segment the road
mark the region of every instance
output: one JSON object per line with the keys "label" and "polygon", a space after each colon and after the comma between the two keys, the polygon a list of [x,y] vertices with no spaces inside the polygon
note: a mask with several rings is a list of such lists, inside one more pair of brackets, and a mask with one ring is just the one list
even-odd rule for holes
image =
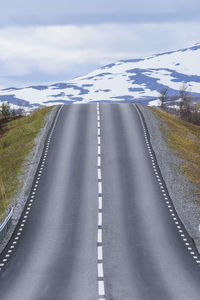
{"label": "road", "polygon": [[0,257],[0,300],[95,300],[100,299],[117,300],[200,300],[200,275],[199,256],[176,213],[170,199],[149,143],[148,133],[145,134],[139,114],[135,106],[128,104],[88,104],[86,105],[64,105],[48,138],[41,162],[26,206],[19,223],[7,247]]}

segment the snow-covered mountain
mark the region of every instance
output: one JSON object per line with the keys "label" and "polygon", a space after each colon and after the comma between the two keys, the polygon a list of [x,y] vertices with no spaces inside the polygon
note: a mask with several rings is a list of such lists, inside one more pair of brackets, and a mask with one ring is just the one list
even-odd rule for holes
{"label": "snow-covered mountain", "polygon": [[9,101],[14,107],[19,104],[29,108],[35,108],[39,106],[66,103],[84,103],[100,101],[109,102],[138,102],[151,105],[156,105],[158,94],[164,87],[168,87],[170,95],[176,95],[184,81],[190,86],[192,94],[200,97],[200,43],[192,47],[150,56],[143,59],[123,60],[105,66],[84,76],[79,77],[64,83],[57,83],[46,86],[46,85],[31,86],[24,88],[11,88],[0,90],[0,101]]}

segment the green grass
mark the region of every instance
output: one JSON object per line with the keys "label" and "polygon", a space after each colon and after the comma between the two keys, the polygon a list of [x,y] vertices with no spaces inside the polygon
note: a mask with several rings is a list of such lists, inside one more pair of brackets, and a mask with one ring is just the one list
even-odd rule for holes
{"label": "green grass", "polygon": [[37,111],[25,117],[18,118],[14,120],[10,120],[4,123],[1,129],[0,134],[0,220],[4,217],[6,213],[9,206],[11,205],[13,197],[15,196],[20,187],[19,175],[21,175],[26,158],[29,153],[30,153],[34,146],[34,140],[40,131],[40,130],[45,124],[45,116],[53,107],[49,107]]}
{"label": "green grass", "polygon": [[197,189],[196,191],[200,197],[200,126],[194,125],[188,122],[182,120],[170,114],[158,109],[154,108],[149,108],[161,119],[163,126],[162,124],[161,130],[166,141],[168,146],[175,151],[178,156],[184,160],[180,167],[182,171],[185,175],[188,180],[197,185]]}

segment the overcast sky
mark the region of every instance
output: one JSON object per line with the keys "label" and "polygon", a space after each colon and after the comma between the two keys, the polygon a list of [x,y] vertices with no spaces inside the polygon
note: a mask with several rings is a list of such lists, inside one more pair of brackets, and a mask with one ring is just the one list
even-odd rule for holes
{"label": "overcast sky", "polygon": [[200,23],[199,19],[200,5],[200,0],[170,0],[166,1],[154,0],[92,0],[60,0],[54,1],[40,0],[0,0],[0,87],[21,86],[32,84],[64,81],[86,73],[102,65],[121,59],[138,58],[155,53],[186,47],[199,42]]}

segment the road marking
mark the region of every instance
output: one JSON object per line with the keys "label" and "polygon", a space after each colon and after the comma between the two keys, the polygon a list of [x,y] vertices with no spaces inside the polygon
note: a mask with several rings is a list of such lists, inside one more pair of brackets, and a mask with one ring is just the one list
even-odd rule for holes
{"label": "road marking", "polygon": [[98,299],[105,300],[105,286],[104,281],[103,260],[103,243],[102,245],[103,239],[103,219],[102,204],[103,206],[102,192],[103,188],[102,187],[102,180],[101,159],[101,136],[100,138],[101,132],[100,111],[99,107],[99,103],[97,103],[97,168],[98,188],[98,220],[97,241],[97,272],[98,292]]}
{"label": "road marking", "polygon": [[102,226],[102,212],[99,212],[98,215],[98,226]]}
{"label": "road marking", "polygon": [[[170,202],[168,197],[166,191],[162,182],[162,176],[160,177],[158,172],[157,171],[155,155],[153,155],[153,147],[152,149],[149,133],[147,136],[146,132],[148,132],[148,130],[145,123],[144,118],[139,108],[134,103],[134,106],[139,116],[143,129],[144,135],[144,139],[147,146],[148,151],[152,166],[157,179],[159,185],[161,189],[163,197],[164,197],[166,206],[167,206],[171,216],[182,240],[184,241],[184,243],[188,248],[188,250],[192,250],[193,246],[189,243],[183,232],[185,231],[185,228],[180,226],[180,224],[176,216],[175,211],[171,205],[172,201]],[[193,259],[194,257],[196,263],[200,265],[200,260],[198,256],[195,255],[195,252],[191,251],[190,254],[193,255]],[[200,233],[200,223],[198,229]]]}
{"label": "road marking", "polygon": [[98,180],[101,180],[102,178],[101,173],[101,169],[98,169]]}
{"label": "road marking", "polygon": [[98,243],[102,243],[102,229],[98,229]]}
{"label": "road marking", "polygon": [[99,296],[104,296],[105,294],[105,290],[104,281],[98,281],[98,292]]}
{"label": "road marking", "polygon": [[98,277],[103,278],[104,276],[103,268],[103,264],[102,263],[98,263]]}
{"label": "road marking", "polygon": [[101,194],[102,194],[102,182],[98,182],[98,193]]}
{"label": "road marking", "polygon": [[99,196],[98,199],[98,209],[102,209],[102,196]]}
{"label": "road marking", "polygon": [[98,156],[97,161],[97,166],[100,167],[101,167],[101,158],[102,157]]}
{"label": "road marking", "polygon": [[98,246],[98,260],[103,260],[103,250],[102,246]]}
{"label": "road marking", "polygon": [[[12,253],[14,248],[18,241],[22,233],[25,224],[22,223],[25,223],[32,205],[33,200],[34,200],[39,181],[45,165],[45,163],[47,156],[52,135],[56,125],[58,118],[63,107],[63,104],[59,109],[56,117],[53,124],[47,140],[46,144],[43,151],[43,155],[41,159],[40,165],[39,165],[36,177],[36,182],[35,180],[34,186],[31,192],[31,194],[27,202],[26,212],[25,210],[24,214],[23,219],[19,225],[20,228],[18,230],[14,239],[14,241],[12,241],[12,245],[9,248],[7,252],[4,256],[2,262],[7,262],[7,261],[10,256],[9,252],[10,253]],[[3,263],[0,263],[0,267],[2,267],[6,264]],[[2,269],[3,268],[0,268],[0,272]]]}
{"label": "road marking", "polygon": [[101,146],[98,146],[98,155],[101,155]]}

